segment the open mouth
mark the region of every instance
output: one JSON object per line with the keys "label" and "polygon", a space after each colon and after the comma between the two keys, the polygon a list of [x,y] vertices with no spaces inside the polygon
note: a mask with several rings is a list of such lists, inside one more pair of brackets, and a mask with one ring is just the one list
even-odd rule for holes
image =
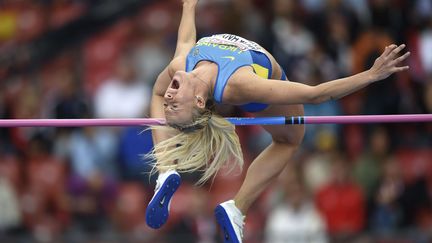
{"label": "open mouth", "polygon": [[173,89],[179,89],[179,85],[180,87],[178,80],[174,79],[172,82],[171,87]]}

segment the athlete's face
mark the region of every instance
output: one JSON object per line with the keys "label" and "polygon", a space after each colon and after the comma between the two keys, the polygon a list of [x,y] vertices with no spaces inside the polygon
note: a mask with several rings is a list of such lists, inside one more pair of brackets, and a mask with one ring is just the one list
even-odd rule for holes
{"label": "athlete's face", "polygon": [[192,122],[193,115],[193,111],[196,105],[196,99],[194,94],[195,86],[193,80],[193,75],[189,73],[183,71],[179,71],[175,73],[175,74],[170,84],[165,93],[164,98],[165,101],[164,106],[165,117],[168,124],[175,124],[179,125],[186,124]]}

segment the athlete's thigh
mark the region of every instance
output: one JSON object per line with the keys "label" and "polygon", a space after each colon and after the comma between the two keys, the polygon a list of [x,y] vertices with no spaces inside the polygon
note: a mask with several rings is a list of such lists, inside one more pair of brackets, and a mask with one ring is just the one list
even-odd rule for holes
{"label": "athlete's thigh", "polygon": [[[262,126],[265,130],[269,132],[275,142],[284,143],[295,144],[299,145],[302,141],[305,131],[305,125],[270,125],[268,126]],[[304,112],[303,105],[271,105],[264,110],[256,113],[255,114],[256,117],[261,117],[284,116],[303,116]]]}

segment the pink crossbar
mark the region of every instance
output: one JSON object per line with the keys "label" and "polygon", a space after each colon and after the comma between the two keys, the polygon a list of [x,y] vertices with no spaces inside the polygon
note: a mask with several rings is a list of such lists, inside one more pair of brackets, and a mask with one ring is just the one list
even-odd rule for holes
{"label": "pink crossbar", "polygon": [[[246,118],[238,117],[226,118],[235,125],[273,125],[296,124],[353,124],[376,123],[419,123],[432,122],[432,114],[407,114],[405,115],[365,115],[343,116],[318,116],[268,117]],[[148,118],[137,118],[133,119],[0,119],[0,127],[75,127],[98,126],[141,126],[164,125],[166,124],[164,119]]]}
{"label": "pink crossbar", "polygon": [[340,116],[313,116],[305,117],[305,124],[349,124],[372,123],[417,123],[432,122],[432,114],[408,114],[406,115],[362,115]]}

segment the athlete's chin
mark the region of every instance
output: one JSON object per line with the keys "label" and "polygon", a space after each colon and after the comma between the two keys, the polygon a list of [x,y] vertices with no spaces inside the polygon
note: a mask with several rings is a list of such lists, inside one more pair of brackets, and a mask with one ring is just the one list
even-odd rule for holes
{"label": "athlete's chin", "polygon": [[170,126],[177,126],[187,124],[190,122],[189,119],[182,119],[180,116],[172,114],[169,112],[165,112],[165,114],[166,124]]}

